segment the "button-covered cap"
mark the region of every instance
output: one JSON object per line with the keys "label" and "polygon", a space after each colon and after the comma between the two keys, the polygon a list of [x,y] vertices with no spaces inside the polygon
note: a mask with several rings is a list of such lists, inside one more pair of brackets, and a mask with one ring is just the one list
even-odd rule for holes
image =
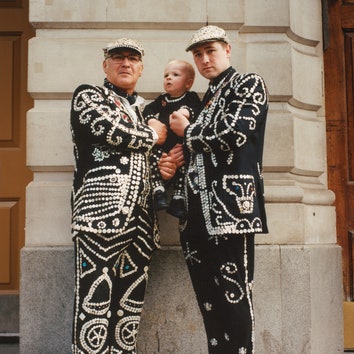
{"label": "button-covered cap", "polygon": [[137,52],[140,56],[144,56],[144,50],[140,43],[139,43],[135,40],[126,38],[122,38],[112,42],[108,43],[103,49],[105,57],[106,57],[110,54],[115,50],[120,49],[131,49]]}
{"label": "button-covered cap", "polygon": [[211,25],[206,26],[201,28],[193,34],[190,40],[186,49],[186,51],[190,51],[193,48],[201,44],[208,42],[217,41],[221,41],[228,44],[230,43],[229,39],[226,34],[225,30],[219,27]]}

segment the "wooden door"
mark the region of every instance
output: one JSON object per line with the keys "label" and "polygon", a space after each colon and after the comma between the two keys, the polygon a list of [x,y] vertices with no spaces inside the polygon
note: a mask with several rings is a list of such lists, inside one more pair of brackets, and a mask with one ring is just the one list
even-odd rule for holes
{"label": "wooden door", "polygon": [[25,206],[25,187],[32,179],[32,172],[26,168],[26,113],[33,105],[33,101],[27,93],[27,63],[28,41],[34,34],[33,30],[28,21],[28,0],[0,0],[0,7],[0,134],[0,302],[3,294],[18,294],[19,288],[19,253],[24,244]]}
{"label": "wooden door", "polygon": [[354,338],[353,334],[354,324],[354,283],[353,278],[354,270],[353,266],[354,254],[354,100],[353,96],[354,92],[354,0],[322,0],[324,12],[323,20],[324,36],[324,64],[327,134],[327,152],[328,180],[329,188],[334,191],[336,196],[337,238],[338,244],[342,247],[343,285],[344,349],[354,349]]}

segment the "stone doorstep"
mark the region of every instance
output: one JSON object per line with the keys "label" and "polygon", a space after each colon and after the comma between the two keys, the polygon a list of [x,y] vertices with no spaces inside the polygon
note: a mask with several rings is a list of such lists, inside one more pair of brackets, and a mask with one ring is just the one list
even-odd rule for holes
{"label": "stone doorstep", "polygon": [[19,333],[0,333],[0,344],[14,344],[19,343]]}

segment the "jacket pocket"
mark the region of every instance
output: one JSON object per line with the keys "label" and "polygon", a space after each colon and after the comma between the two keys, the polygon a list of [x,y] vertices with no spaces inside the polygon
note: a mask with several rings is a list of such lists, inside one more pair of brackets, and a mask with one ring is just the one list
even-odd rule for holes
{"label": "jacket pocket", "polygon": [[256,195],[255,183],[253,175],[224,175],[222,181],[223,188],[227,195],[233,199],[239,210],[241,214],[249,214],[253,213],[254,209],[254,203]]}

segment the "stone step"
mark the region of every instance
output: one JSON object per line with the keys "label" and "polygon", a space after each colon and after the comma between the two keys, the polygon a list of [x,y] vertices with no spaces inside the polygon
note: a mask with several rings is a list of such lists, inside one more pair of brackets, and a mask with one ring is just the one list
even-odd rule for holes
{"label": "stone step", "polygon": [[17,343],[13,344],[0,344],[0,354],[19,354],[19,344]]}
{"label": "stone step", "polygon": [[0,333],[0,354],[19,354],[19,333]]}

